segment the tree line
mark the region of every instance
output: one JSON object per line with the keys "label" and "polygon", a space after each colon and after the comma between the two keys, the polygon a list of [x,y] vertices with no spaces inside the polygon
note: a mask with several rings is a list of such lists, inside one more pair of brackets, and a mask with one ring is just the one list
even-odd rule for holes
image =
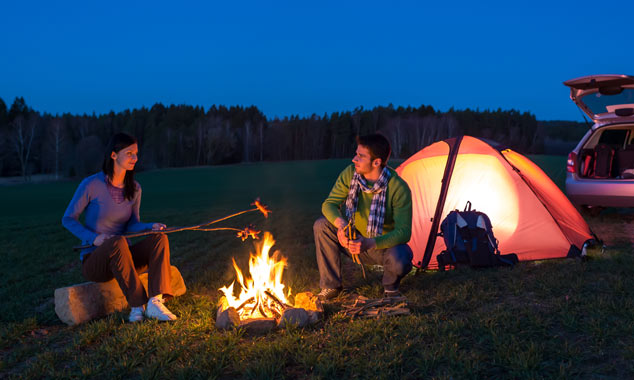
{"label": "tree line", "polygon": [[[453,110],[439,112],[430,106],[410,107],[379,106],[371,109],[357,108],[351,111],[305,117],[294,116],[269,119],[255,106],[212,106],[206,110],[200,106],[180,105],[165,106],[159,103],[151,107],[97,115],[48,114],[39,112],[28,106],[23,97],[17,97],[9,107],[0,97],[0,176],[24,176],[26,180],[32,174],[53,174],[56,178],[84,176],[100,170],[105,145],[112,134],[122,131],[135,136],[139,142],[140,155],[138,170],[174,167],[226,164],[243,162],[343,158],[351,157],[356,149],[355,136],[378,132],[383,134],[391,141],[394,158],[405,158],[431,143],[462,134],[490,139],[523,153],[541,153],[549,132],[546,124],[538,122],[532,113],[510,110]],[[567,133],[564,128],[558,128],[556,139]]]}

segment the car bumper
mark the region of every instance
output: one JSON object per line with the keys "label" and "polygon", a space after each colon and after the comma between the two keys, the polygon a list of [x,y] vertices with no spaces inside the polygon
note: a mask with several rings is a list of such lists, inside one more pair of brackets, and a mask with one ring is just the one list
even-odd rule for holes
{"label": "car bumper", "polygon": [[582,179],[572,173],[568,173],[566,180],[566,193],[573,204],[578,205],[609,207],[634,207],[634,179]]}

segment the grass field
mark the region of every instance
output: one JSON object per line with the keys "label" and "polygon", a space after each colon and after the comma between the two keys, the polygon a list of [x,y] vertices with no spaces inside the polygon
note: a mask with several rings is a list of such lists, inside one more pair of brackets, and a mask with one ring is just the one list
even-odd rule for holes
{"label": "grass field", "polygon": [[[337,306],[327,307],[325,320],[305,329],[290,328],[259,337],[245,336],[242,331],[220,332],[214,328],[218,288],[233,281],[231,256],[244,268],[253,244],[236,239],[231,233],[184,232],[171,235],[172,261],[182,272],[188,287],[187,294],[168,303],[180,320],[166,325],[148,321],[136,325],[124,323],[127,313],[119,313],[75,327],[64,326],[53,313],[53,289],[83,281],[77,253],[70,248],[79,242],[61,226],[60,219],[78,181],[0,187],[0,378],[224,378],[272,379],[291,378],[408,378],[632,378],[634,374],[634,258],[629,238],[611,240],[605,252],[592,251],[589,260],[555,260],[520,264],[513,268],[427,272],[403,279],[402,289],[412,305],[412,315],[374,320],[350,320],[336,315]],[[144,221],[160,221],[170,225],[191,225],[247,208],[258,195],[274,212],[267,220],[253,213],[232,220],[225,225],[241,227],[250,222],[275,234],[277,248],[289,259],[284,281],[295,291],[319,291],[311,224],[320,214],[320,206],[346,160],[254,164],[166,170],[142,173],[137,178],[144,188],[141,214]],[[373,298],[381,295],[380,272],[371,270],[367,284],[356,270],[350,277],[356,292]],[[560,186],[564,184],[565,157],[532,157]],[[620,213],[607,212],[588,221],[609,231],[625,228]]]}

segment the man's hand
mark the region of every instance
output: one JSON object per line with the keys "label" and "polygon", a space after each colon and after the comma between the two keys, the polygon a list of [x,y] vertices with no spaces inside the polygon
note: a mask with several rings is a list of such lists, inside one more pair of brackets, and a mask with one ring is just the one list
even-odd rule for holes
{"label": "man's hand", "polygon": [[166,229],[166,225],[161,223],[154,223],[152,226],[152,230],[155,231],[159,231],[164,230]]}
{"label": "man's hand", "polygon": [[337,235],[339,243],[342,247],[347,248],[348,248],[348,244],[349,240],[347,236],[346,237],[345,229],[347,225],[347,223],[343,218],[339,217],[334,220],[334,225],[337,229]]}
{"label": "man's hand", "polygon": [[93,244],[94,246],[98,246],[102,245],[105,241],[112,237],[114,235],[104,234],[100,234],[94,239]]}
{"label": "man's hand", "polygon": [[359,239],[354,240],[350,240],[349,243],[348,248],[351,254],[359,254],[362,252],[366,251],[375,247],[376,243],[374,239],[361,236]]}
{"label": "man's hand", "polygon": [[345,228],[339,228],[337,231],[337,235],[339,243],[342,247],[347,248],[348,248],[349,244],[350,241],[346,235]]}

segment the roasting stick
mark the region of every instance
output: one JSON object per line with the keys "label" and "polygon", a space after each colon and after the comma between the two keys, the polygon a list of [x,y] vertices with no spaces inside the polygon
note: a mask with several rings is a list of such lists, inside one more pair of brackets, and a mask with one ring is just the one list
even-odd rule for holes
{"label": "roasting stick", "polygon": [[[262,204],[258,198],[251,205],[255,206],[254,208],[242,211],[217,219],[196,225],[183,227],[174,227],[161,230],[149,230],[121,235],[126,238],[132,238],[144,236],[152,234],[165,233],[165,234],[184,231],[191,231],[195,230],[200,231],[209,231],[232,230],[239,231],[238,237],[245,237],[239,233],[242,231],[247,234],[246,237],[250,235],[256,239],[259,232],[258,230],[254,237],[250,232],[254,232],[251,229],[247,230],[248,228],[243,230],[225,227],[223,228],[204,228],[204,227],[253,211],[259,211],[267,218],[269,213],[272,213],[266,205]],[[91,247],[92,245],[73,246],[73,250],[79,250]]]}
{"label": "roasting stick", "polygon": [[[352,223],[351,219],[346,227],[348,235],[348,238],[352,240],[356,240],[356,230],[352,224]],[[366,275],[365,271],[364,266],[360,258],[360,254],[351,254],[353,262],[360,265],[361,266],[363,278],[366,279]]]}

